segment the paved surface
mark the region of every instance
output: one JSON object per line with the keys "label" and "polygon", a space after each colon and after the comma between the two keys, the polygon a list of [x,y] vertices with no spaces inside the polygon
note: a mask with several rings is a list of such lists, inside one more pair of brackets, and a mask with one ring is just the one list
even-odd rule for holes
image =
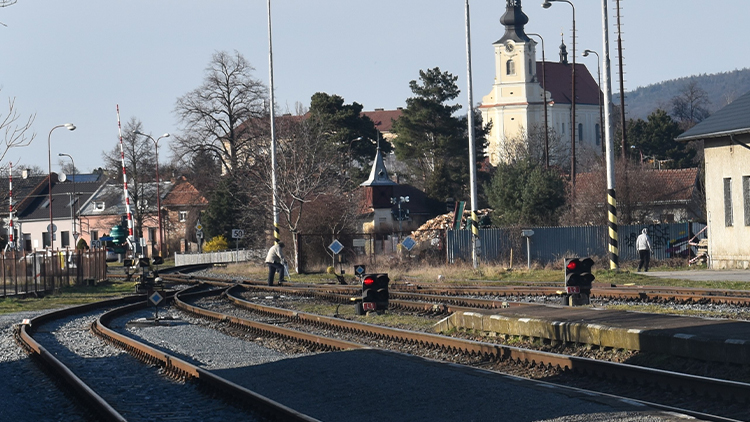
{"label": "paved surface", "polygon": [[750,282],[750,270],[693,270],[689,271],[658,271],[640,272],[639,274],[652,277],[680,279],[695,281],[743,281]]}

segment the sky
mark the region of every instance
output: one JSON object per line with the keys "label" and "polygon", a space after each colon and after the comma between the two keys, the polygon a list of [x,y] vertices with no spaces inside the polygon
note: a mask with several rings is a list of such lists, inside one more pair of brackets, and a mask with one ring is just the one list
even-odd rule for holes
{"label": "sky", "polygon": [[[35,114],[33,129],[37,136],[29,147],[11,149],[0,166],[5,167],[7,163],[35,165],[47,171],[47,140],[52,158],[52,171],[60,171],[59,153],[71,154],[79,171],[87,172],[102,166],[102,153],[118,147],[117,105],[123,126],[132,116],[143,122],[144,131],[155,138],[165,133],[180,134],[181,128],[173,110],[177,98],[199,87],[214,51],[238,51],[255,67],[254,78],[269,83],[268,13],[266,0],[19,0],[14,5],[0,9],[0,55],[0,117],[6,117],[8,100],[15,99],[15,107],[22,118]],[[277,105],[281,112],[295,112],[297,105],[308,106],[311,95],[319,91],[342,96],[346,103],[359,102],[365,110],[402,108],[411,93],[408,81],[418,79],[419,71],[436,67],[456,75],[464,114],[468,105],[464,0],[383,0],[373,1],[339,0],[271,0],[274,82]],[[750,3],[746,0],[621,0],[625,80],[625,90],[686,76],[730,71],[750,66],[750,44],[744,42]],[[505,10],[505,0],[470,0],[473,99],[475,104],[490,92],[494,76],[494,44],[505,31],[499,20]],[[522,0],[522,6],[529,19],[526,30],[544,36],[546,60],[557,61],[561,35],[571,52],[572,7],[559,1],[546,10],[541,7],[543,0]],[[603,54],[602,0],[571,0],[575,6],[577,62],[586,64],[595,78],[597,70],[596,56],[581,57],[585,48]],[[608,0],[610,43],[614,93],[618,92],[615,16],[616,0]],[[167,162],[171,156],[167,138],[160,141],[160,162]],[[71,122],[78,127],[72,132],[52,127]]]}

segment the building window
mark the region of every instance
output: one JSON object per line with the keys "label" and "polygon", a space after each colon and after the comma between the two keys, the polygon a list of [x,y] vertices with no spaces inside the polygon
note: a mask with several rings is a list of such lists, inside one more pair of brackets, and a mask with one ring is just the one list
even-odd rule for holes
{"label": "building window", "polygon": [[70,247],[70,232],[68,231],[62,231],[61,234],[61,246],[64,247]]}
{"label": "building window", "polygon": [[743,184],[744,218],[745,226],[750,226],[750,176],[742,176]]}
{"label": "building window", "polygon": [[731,194],[731,178],[723,178],[724,188],[724,200],[725,222],[725,227],[732,227],[733,225],[732,201]]}
{"label": "building window", "polygon": [[148,229],[149,239],[152,244],[156,244],[156,228],[152,227],[149,227]]}
{"label": "building window", "polygon": [[579,141],[583,141],[583,126],[580,122],[578,125],[578,139]]}
{"label": "building window", "polygon": [[50,246],[50,239],[49,232],[46,231],[42,233],[42,247],[45,248],[46,248]]}
{"label": "building window", "polygon": [[94,211],[103,211],[105,208],[105,202],[95,202],[94,205]]}
{"label": "building window", "polygon": [[598,147],[601,143],[601,129],[599,124],[596,124],[595,127],[595,136],[596,144]]}
{"label": "building window", "polygon": [[186,222],[187,220],[188,212],[186,211],[179,211],[179,218],[178,216],[179,222]]}
{"label": "building window", "polygon": [[506,74],[509,75],[515,75],[515,65],[513,60],[508,60],[506,63]]}
{"label": "building window", "polygon": [[98,240],[99,238],[98,230],[90,230],[91,240]]}

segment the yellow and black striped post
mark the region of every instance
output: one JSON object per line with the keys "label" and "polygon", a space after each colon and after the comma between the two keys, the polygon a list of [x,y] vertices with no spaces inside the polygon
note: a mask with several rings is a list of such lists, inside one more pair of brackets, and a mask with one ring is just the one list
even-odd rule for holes
{"label": "yellow and black striped post", "polygon": [[278,221],[274,221],[274,240],[275,244],[281,243],[280,242],[280,227]]}
{"label": "yellow and black striped post", "polygon": [[617,215],[616,208],[617,205],[615,189],[608,189],[607,193],[608,199],[608,221],[609,243],[610,269],[614,270],[618,268],[619,262],[618,233]]}
{"label": "yellow and black striped post", "polygon": [[473,262],[478,264],[481,253],[481,247],[479,241],[479,230],[478,217],[476,211],[476,209],[472,209],[471,216],[472,245],[472,258]]}

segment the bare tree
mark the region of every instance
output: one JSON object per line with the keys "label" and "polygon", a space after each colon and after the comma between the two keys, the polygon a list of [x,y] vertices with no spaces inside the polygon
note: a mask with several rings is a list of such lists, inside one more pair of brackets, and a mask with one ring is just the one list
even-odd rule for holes
{"label": "bare tree", "polygon": [[258,132],[253,127],[264,114],[266,89],[262,82],[252,77],[253,68],[237,50],[232,54],[222,51],[214,54],[206,70],[203,84],[198,88],[177,99],[175,111],[182,125],[182,134],[175,137],[172,147],[178,156],[191,156],[196,154],[209,152],[221,162],[223,170],[227,173],[232,174],[247,164],[252,143],[256,140],[254,135]]}
{"label": "bare tree", "polygon": [[[544,165],[545,161],[545,134],[543,125],[533,125],[527,130],[521,128],[521,134],[511,137],[504,137],[499,145],[500,149],[499,152],[501,160],[507,162],[515,162],[529,158],[533,163]],[[552,128],[548,129],[549,160],[550,166],[559,166],[564,167],[570,158],[570,147],[563,142],[560,135]]]}
{"label": "bare tree", "polygon": [[33,122],[35,118],[35,114],[30,116],[26,120],[22,120],[15,106],[15,98],[9,98],[8,111],[6,114],[0,114],[0,130],[3,134],[4,147],[0,147],[0,161],[3,161],[6,155],[11,148],[28,146],[32,142],[36,135],[35,133],[30,133]]}
{"label": "bare tree", "polygon": [[672,114],[680,123],[681,129],[686,130],[694,126],[710,115],[708,108],[710,102],[707,92],[698,86],[698,82],[692,79],[684,86],[679,95],[675,96],[671,101],[672,105]]}
{"label": "bare tree", "polygon": [[[296,253],[298,241],[297,237],[308,205],[328,195],[345,195],[342,189],[344,182],[336,166],[339,162],[335,147],[323,132],[317,131],[315,126],[296,115],[277,120],[279,137],[276,156],[277,160],[277,202],[286,227],[292,235],[295,253],[294,255],[295,269],[299,271],[299,261]],[[264,184],[268,192],[272,191],[270,160],[270,140],[267,139],[262,148],[256,149],[251,161],[253,165],[248,167],[248,172],[253,179],[260,181]],[[345,223],[337,220],[336,226]]]}

